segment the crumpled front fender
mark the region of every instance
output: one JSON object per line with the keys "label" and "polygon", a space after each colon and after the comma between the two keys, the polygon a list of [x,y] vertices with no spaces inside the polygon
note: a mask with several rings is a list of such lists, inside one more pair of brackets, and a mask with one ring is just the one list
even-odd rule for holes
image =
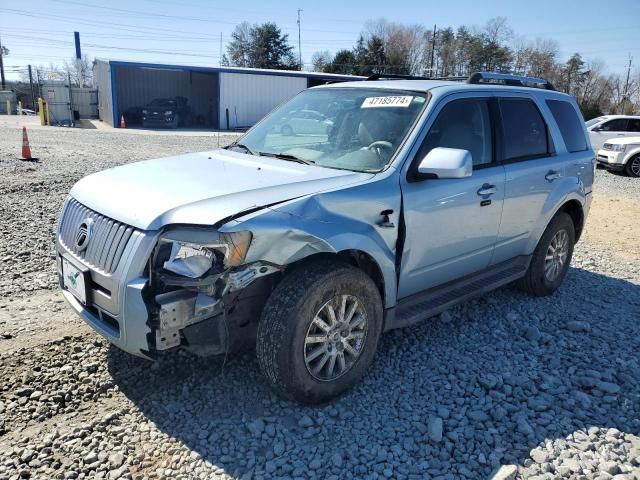
{"label": "crumpled front fender", "polygon": [[[319,253],[337,253],[347,250],[359,250],[373,258],[383,275],[386,309],[396,304],[397,280],[395,265],[395,253],[400,217],[400,196],[397,190],[393,196],[393,184],[389,182],[376,182],[347,189],[305,197],[272,207],[266,207],[260,211],[239,219],[229,221],[218,230],[222,232],[249,230],[254,236],[244,263],[260,261],[285,266]],[[382,210],[394,210],[389,218],[393,228],[384,228],[379,225]]]}

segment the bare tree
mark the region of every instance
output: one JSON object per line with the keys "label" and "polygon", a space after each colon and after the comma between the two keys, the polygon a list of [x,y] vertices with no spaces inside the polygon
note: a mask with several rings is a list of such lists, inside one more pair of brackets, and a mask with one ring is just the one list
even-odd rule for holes
{"label": "bare tree", "polygon": [[512,29],[508,25],[506,17],[497,16],[488,20],[484,28],[484,33],[486,34],[488,41],[498,44],[502,44],[510,40],[513,35]]}
{"label": "bare tree", "polygon": [[319,51],[314,53],[311,60],[313,67],[313,71],[319,72],[323,72],[332,61],[332,57],[329,51],[325,50],[323,51]]}
{"label": "bare tree", "polygon": [[80,59],[74,59],[70,61],[64,60],[63,69],[71,80],[72,84],[79,87],[93,86],[93,62],[85,55]]}
{"label": "bare tree", "polygon": [[385,19],[366,22],[362,37],[367,41],[374,37],[382,39],[388,73],[421,74],[423,67],[425,44],[425,30],[423,26],[417,24],[409,25],[404,25],[392,22]]}

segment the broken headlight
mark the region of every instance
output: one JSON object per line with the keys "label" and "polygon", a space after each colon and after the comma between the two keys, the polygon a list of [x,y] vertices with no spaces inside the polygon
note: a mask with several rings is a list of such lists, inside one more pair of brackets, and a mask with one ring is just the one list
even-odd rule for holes
{"label": "broken headlight", "polygon": [[210,272],[220,272],[225,269],[239,265],[243,262],[251,242],[251,233],[246,231],[227,233],[221,233],[198,229],[180,229],[166,232],[160,240],[158,247],[171,250],[161,266],[164,270],[178,275],[190,278],[200,278]]}

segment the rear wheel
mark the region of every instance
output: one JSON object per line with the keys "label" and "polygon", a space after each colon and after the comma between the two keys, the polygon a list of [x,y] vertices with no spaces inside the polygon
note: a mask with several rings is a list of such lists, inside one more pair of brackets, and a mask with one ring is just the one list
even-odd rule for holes
{"label": "rear wheel", "polygon": [[372,362],[382,329],[382,301],[378,290],[372,279],[359,269],[345,264],[325,262],[303,265],[284,278],[269,298],[258,326],[256,350],[259,364],[268,381],[274,389],[282,395],[302,403],[317,403],[329,400],[355,385]]}
{"label": "rear wheel", "polygon": [[543,234],[535,250],[528,269],[524,277],[518,281],[518,286],[527,293],[536,296],[546,296],[552,294],[561,285],[568,270],[572,256],[575,242],[575,228],[571,218],[566,212],[560,212],[552,220]]}
{"label": "rear wheel", "polygon": [[291,126],[287,125],[283,125],[281,128],[281,134],[285,136],[291,136],[295,133],[294,132]]}
{"label": "rear wheel", "polygon": [[636,155],[636,156],[628,160],[625,169],[627,175],[634,177],[640,177],[640,155]]}

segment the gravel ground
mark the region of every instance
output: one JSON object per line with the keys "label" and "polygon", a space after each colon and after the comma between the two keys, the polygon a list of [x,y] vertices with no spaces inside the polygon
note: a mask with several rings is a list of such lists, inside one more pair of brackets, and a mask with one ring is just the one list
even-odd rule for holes
{"label": "gravel ground", "polygon": [[[16,146],[6,138],[16,132],[0,129],[0,199],[1,223],[0,342],[0,479],[29,478],[133,478],[137,479],[286,478],[487,478],[502,465],[512,466],[512,478],[640,480],[640,258],[623,257],[596,244],[582,243],[577,247],[572,268],[563,287],[552,297],[533,300],[510,286],[464,304],[422,324],[385,335],[372,369],[352,392],[327,405],[309,408],[278,400],[265,384],[252,354],[230,358],[197,359],[181,352],[152,363],[121,353],[92,332],[62,304],[52,288],[51,234],[61,202],[73,182],[83,174],[140,158],[207,149],[212,138],[132,135],[103,132],[34,129],[31,142],[50,145],[40,164],[21,166],[12,160]],[[598,185],[610,195],[633,197],[633,184],[618,176],[598,170]],[[82,165],[70,161],[83,147]],[[24,253],[14,261],[16,243]]]}
{"label": "gravel ground", "polygon": [[601,192],[615,196],[621,196],[628,199],[640,200],[640,183],[637,178],[630,177],[618,172],[612,172],[602,168],[598,168],[596,174],[596,180],[594,188],[599,192]]}
{"label": "gravel ground", "polygon": [[0,296],[14,296],[45,288],[53,288],[55,281],[53,246],[55,226],[64,200],[74,183],[85,175],[133,161],[210,149],[230,143],[237,136],[209,134],[202,136],[141,135],[99,130],[76,130],[61,128],[35,128],[28,131],[32,154],[41,160],[36,163],[26,163],[18,160],[22,135],[21,128],[4,126],[0,124],[0,218],[13,220],[9,222],[0,222],[0,260]]}

